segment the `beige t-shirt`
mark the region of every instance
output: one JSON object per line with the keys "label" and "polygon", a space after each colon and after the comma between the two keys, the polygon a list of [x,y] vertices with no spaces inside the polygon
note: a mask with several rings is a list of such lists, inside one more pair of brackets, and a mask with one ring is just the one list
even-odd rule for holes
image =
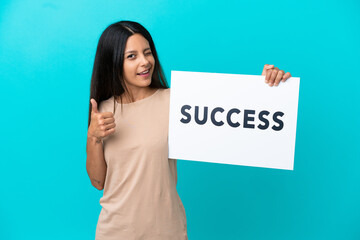
{"label": "beige t-shirt", "polygon": [[176,189],[177,177],[176,159],[168,159],[168,136],[170,89],[158,89],[155,93],[141,100],[128,104],[124,104],[121,112],[121,105],[115,101],[113,97],[101,102],[99,106],[99,112],[113,112],[115,106],[115,120],[116,126],[114,134],[104,139],[104,153],[107,169],[103,195],[100,200],[101,209],[96,230],[96,240],[188,240],[185,210]]}

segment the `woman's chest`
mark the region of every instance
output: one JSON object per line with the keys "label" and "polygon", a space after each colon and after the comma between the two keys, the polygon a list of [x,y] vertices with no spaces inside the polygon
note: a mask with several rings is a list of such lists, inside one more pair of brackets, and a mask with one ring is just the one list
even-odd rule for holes
{"label": "woman's chest", "polygon": [[167,149],[168,141],[169,114],[167,109],[158,107],[159,108],[147,108],[139,109],[136,111],[124,111],[123,114],[119,114],[115,115],[115,121],[116,125],[114,134],[105,142],[105,151],[114,151],[120,153],[124,153],[136,151],[146,151],[152,149]]}

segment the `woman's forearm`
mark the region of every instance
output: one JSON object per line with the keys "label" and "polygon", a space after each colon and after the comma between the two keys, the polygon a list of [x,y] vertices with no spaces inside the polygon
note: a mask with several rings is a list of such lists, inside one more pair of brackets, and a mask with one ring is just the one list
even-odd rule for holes
{"label": "woman's forearm", "polygon": [[93,186],[99,190],[101,190],[104,188],[104,184],[106,175],[107,166],[104,157],[103,145],[101,141],[99,141],[96,137],[90,136],[88,136],[87,139],[86,153],[87,153],[86,165],[86,169],[90,179]]}

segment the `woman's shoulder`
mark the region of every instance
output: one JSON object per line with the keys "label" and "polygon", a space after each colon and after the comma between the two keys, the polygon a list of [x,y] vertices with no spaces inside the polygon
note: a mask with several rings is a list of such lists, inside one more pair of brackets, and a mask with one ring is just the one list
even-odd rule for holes
{"label": "woman's shoulder", "polygon": [[160,101],[169,100],[170,98],[170,88],[161,88],[159,89],[158,90],[159,94],[158,95],[160,99]]}
{"label": "woman's shoulder", "polygon": [[114,103],[114,97],[112,96],[109,98],[104,100],[99,103],[99,112],[112,112],[112,107]]}
{"label": "woman's shoulder", "polygon": [[160,88],[159,91],[163,91],[161,92],[165,95],[170,95],[170,88]]}

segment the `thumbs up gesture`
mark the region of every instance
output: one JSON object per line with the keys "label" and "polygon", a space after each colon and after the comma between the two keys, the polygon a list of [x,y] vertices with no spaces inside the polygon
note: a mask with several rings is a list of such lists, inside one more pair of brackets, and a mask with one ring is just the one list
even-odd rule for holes
{"label": "thumbs up gesture", "polygon": [[97,138],[97,140],[100,140],[115,132],[115,127],[116,125],[114,116],[112,112],[109,112],[99,113],[97,103],[93,97],[90,101],[92,106],[91,117],[91,119],[88,131],[88,136]]}

